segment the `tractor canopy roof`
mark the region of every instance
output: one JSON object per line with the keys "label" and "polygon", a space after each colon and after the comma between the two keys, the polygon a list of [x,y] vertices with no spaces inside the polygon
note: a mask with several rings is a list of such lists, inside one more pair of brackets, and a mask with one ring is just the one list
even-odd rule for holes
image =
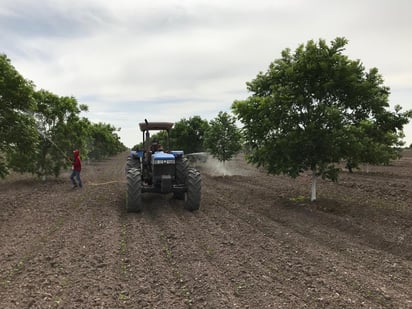
{"label": "tractor canopy roof", "polygon": [[139,123],[139,126],[141,131],[152,130],[169,130],[173,127],[174,123],[170,122],[147,122],[149,123],[142,122],[144,123]]}

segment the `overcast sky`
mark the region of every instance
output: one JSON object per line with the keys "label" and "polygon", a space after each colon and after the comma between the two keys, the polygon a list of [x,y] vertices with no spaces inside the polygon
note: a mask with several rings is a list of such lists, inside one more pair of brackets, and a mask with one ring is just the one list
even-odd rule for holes
{"label": "overcast sky", "polygon": [[[45,89],[61,96],[74,96],[78,102],[89,106],[89,111],[85,116],[93,122],[105,122],[121,128],[119,134],[123,143],[130,147],[142,140],[137,124],[146,118],[150,121],[176,121],[196,115],[208,120],[215,118],[219,111],[230,111],[232,101],[248,97],[245,82],[252,80],[261,71],[266,71],[271,62],[279,57],[284,48],[296,49],[301,43],[322,38],[329,42],[340,35],[350,40],[345,52],[352,60],[360,59],[367,70],[376,66],[391,90],[390,105],[400,104],[404,109],[412,109],[412,0],[176,0],[0,0],[0,53],[6,54],[18,71],[26,78],[33,81],[38,89]],[[412,144],[412,123],[405,128],[407,145]]]}

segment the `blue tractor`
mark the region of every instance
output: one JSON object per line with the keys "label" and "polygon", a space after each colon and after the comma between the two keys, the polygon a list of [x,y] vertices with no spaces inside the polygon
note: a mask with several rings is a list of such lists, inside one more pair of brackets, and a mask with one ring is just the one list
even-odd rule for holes
{"label": "blue tractor", "polygon": [[[168,122],[150,122],[146,121],[139,124],[140,129],[143,133],[143,150],[131,151],[126,163],[127,187],[126,210],[129,212],[139,212],[143,209],[142,194],[146,192],[159,193],[165,194],[172,193],[174,198],[184,200],[186,209],[193,211],[199,209],[201,197],[201,175],[196,169],[189,167],[189,163],[182,150],[169,151],[169,135],[174,123]],[[166,149],[155,139],[151,139],[150,134],[153,130],[163,130],[167,132],[167,142]]]}

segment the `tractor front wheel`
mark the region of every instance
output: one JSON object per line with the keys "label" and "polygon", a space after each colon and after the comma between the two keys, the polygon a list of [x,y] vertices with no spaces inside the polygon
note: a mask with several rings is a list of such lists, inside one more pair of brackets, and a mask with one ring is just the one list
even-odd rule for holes
{"label": "tractor front wheel", "polygon": [[187,177],[186,181],[187,185],[187,189],[185,201],[185,208],[190,211],[198,210],[200,206],[201,194],[201,176],[199,172],[195,169],[191,168],[189,168]]}
{"label": "tractor front wheel", "polygon": [[126,208],[127,212],[138,212],[142,210],[142,184],[141,173],[139,169],[135,168],[131,168],[127,174],[127,189],[126,204]]}

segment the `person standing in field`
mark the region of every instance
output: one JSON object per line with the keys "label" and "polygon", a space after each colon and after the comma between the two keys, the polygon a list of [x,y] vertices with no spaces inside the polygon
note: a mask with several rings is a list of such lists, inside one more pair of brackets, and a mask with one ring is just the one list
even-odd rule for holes
{"label": "person standing in field", "polygon": [[73,153],[74,156],[72,162],[72,173],[70,177],[71,180],[73,184],[73,188],[79,187],[82,188],[82,182],[80,177],[81,167],[80,153],[79,150],[74,150]]}

